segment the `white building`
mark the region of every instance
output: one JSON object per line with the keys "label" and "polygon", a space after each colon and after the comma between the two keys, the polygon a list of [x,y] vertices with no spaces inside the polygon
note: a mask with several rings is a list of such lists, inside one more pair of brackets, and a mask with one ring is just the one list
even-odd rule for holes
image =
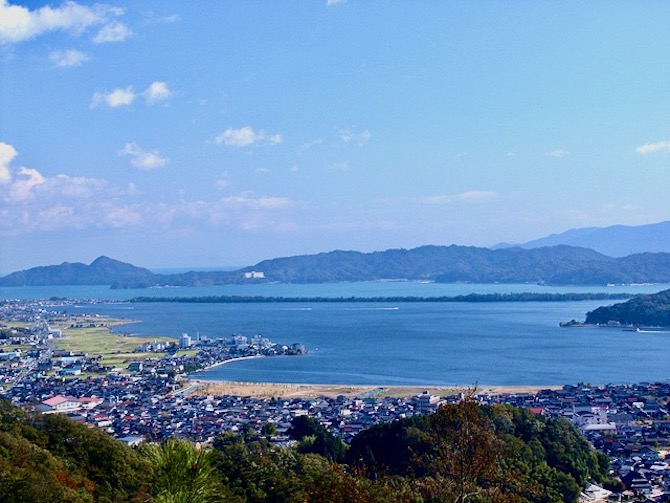
{"label": "white building", "polygon": [[179,337],[179,347],[183,348],[187,348],[192,346],[192,340],[190,336],[186,333],[182,333]]}
{"label": "white building", "polygon": [[424,391],[422,394],[416,395],[413,397],[412,401],[414,405],[418,412],[423,413],[431,412],[436,410],[438,405],[439,405],[440,399],[438,396],[428,394],[428,391]]}

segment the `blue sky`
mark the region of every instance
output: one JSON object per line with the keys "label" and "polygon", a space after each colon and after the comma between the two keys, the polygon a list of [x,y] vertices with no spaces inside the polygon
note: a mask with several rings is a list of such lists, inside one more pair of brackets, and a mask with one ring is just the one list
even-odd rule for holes
{"label": "blue sky", "polygon": [[602,1],[583,2],[501,1],[250,1],[55,3],[0,0],[0,272],[66,261],[90,262],[101,254],[147,267],[248,265],[267,258],[344,249],[367,251],[435,244],[492,245],[502,241],[522,242],[576,227],[646,224],[670,219],[670,29],[670,2]]}

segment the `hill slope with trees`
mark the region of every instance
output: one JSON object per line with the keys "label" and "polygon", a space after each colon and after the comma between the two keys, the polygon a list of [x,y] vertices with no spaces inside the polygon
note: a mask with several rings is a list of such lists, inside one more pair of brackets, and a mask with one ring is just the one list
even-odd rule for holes
{"label": "hill slope with trees", "polygon": [[367,253],[352,251],[334,251],[327,253],[265,260],[253,266],[235,271],[194,271],[178,274],[156,274],[146,269],[104,257],[99,258],[89,265],[74,263],[34,268],[10,274],[0,279],[0,286],[91,285],[109,285],[115,288],[138,288],[154,286],[197,286],[242,283],[274,282],[283,283],[316,283],[397,280],[431,281],[447,283],[458,282],[487,283],[542,283],[558,285],[595,285],[635,283],[659,283],[670,282],[670,253],[646,253],[619,258],[608,257],[589,249],[566,246],[557,246],[527,250],[520,248],[492,249],[451,245],[447,246],[424,246],[412,249],[396,249]]}
{"label": "hill slope with trees", "polygon": [[640,295],[633,298],[626,302],[600,307],[588,313],[586,317],[586,323],[591,324],[606,324],[613,321],[624,325],[628,325],[640,327],[670,327],[670,290],[666,290],[655,294],[647,295]]}

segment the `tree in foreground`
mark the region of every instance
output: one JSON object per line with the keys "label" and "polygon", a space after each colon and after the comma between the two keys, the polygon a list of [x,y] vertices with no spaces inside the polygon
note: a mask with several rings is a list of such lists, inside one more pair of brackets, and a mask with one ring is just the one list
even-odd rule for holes
{"label": "tree in foreground", "polygon": [[151,493],[155,503],[209,503],[225,501],[221,493],[222,489],[211,463],[209,452],[197,448],[191,442],[171,438],[159,445],[149,445],[142,451],[153,468]]}

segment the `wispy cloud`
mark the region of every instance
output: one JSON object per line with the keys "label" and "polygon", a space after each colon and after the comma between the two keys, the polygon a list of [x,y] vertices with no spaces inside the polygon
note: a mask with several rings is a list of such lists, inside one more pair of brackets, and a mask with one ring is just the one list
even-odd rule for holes
{"label": "wispy cloud", "polygon": [[153,12],[149,12],[145,14],[146,22],[150,24],[171,24],[179,22],[181,18],[178,14],[164,15],[159,15]]}
{"label": "wispy cloud", "polygon": [[346,161],[341,161],[343,162],[338,162],[333,164],[330,169],[331,171],[338,172],[346,172],[351,170],[350,166],[348,162]]}
{"label": "wispy cloud", "polygon": [[88,55],[83,52],[72,49],[71,50],[59,51],[54,51],[49,54],[49,59],[58,67],[65,68],[70,67],[81,66],[82,64],[90,59]]}
{"label": "wispy cloud", "polygon": [[323,139],[319,139],[321,138],[302,144],[300,148],[304,151],[304,150],[308,150],[318,145],[323,143]]}
{"label": "wispy cloud", "polygon": [[356,127],[352,127],[348,128],[340,129],[340,137],[344,143],[354,143],[361,147],[365,145],[371,138],[372,136],[371,132],[367,129],[361,131]]}
{"label": "wispy cloud", "polygon": [[220,188],[227,188],[231,186],[231,182],[227,177],[227,175],[223,175],[225,176],[216,180],[215,185]]}
{"label": "wispy cloud", "polygon": [[233,147],[247,147],[256,144],[267,144],[274,145],[282,142],[282,136],[279,134],[269,134],[262,130],[257,132],[250,126],[246,126],[238,129],[230,128],[224,131],[215,137],[215,143]]}
{"label": "wispy cloud", "polygon": [[102,25],[101,32],[108,29],[112,31],[119,30],[118,26],[126,27],[116,19],[126,11],[122,8],[100,4],[88,7],[69,0],[58,7],[46,6],[33,10],[23,6],[9,4],[8,0],[0,0],[0,44],[16,44],[50,32],[63,31],[78,35],[93,27]]}
{"label": "wispy cloud", "polygon": [[455,194],[429,196],[417,198],[414,201],[420,204],[433,205],[441,205],[450,204],[456,202],[475,202],[493,199],[498,195],[496,192],[479,190],[474,190]]}
{"label": "wispy cloud", "polygon": [[640,146],[636,148],[636,152],[643,155],[653,153],[666,151],[670,151],[670,141],[662,141],[654,143],[648,143]]}
{"label": "wispy cloud", "polygon": [[346,3],[348,1],[346,0],[326,0],[326,5],[329,7],[334,6],[340,4]]}
{"label": "wispy cloud", "polygon": [[[232,228],[250,232],[266,231],[279,232],[295,228],[295,224],[287,217],[287,212],[302,203],[285,197],[244,192],[207,201],[201,200],[170,200],[166,202],[136,202],[137,189],[133,184],[123,187],[113,184],[106,180],[64,175],[46,176],[36,169],[12,166],[18,154],[12,145],[0,141],[0,236],[19,235],[36,231],[111,229],[127,227],[172,230],[185,228],[196,229],[209,229]],[[147,152],[131,144],[121,150],[132,156]],[[227,186],[225,173],[218,184],[222,189]]]}
{"label": "wispy cloud", "polygon": [[570,153],[569,151],[562,149],[557,149],[548,153],[547,155],[558,158],[561,158],[569,155]]}
{"label": "wispy cloud", "polygon": [[222,199],[218,204],[222,206],[234,209],[243,209],[264,210],[284,208],[292,204],[291,200],[289,198],[281,197],[261,197],[255,198],[251,193],[244,193],[239,195],[231,196]]}
{"label": "wispy cloud", "polygon": [[123,106],[128,106],[132,104],[138,96],[143,97],[146,104],[150,106],[167,100],[173,95],[166,82],[154,81],[147,89],[140,93],[136,93],[131,85],[125,88],[117,88],[110,92],[96,92],[93,96],[89,108],[93,109],[101,105],[105,105],[111,108],[117,108]]}
{"label": "wispy cloud", "polygon": [[119,151],[118,155],[127,156],[131,157],[131,165],[141,170],[152,170],[164,166],[169,162],[169,158],[161,156],[158,150],[147,151],[135,143],[126,143],[123,148]]}
{"label": "wispy cloud", "polygon": [[93,37],[92,41],[97,44],[105,43],[122,42],[132,36],[132,32],[125,24],[118,22],[113,22],[106,25]]}

